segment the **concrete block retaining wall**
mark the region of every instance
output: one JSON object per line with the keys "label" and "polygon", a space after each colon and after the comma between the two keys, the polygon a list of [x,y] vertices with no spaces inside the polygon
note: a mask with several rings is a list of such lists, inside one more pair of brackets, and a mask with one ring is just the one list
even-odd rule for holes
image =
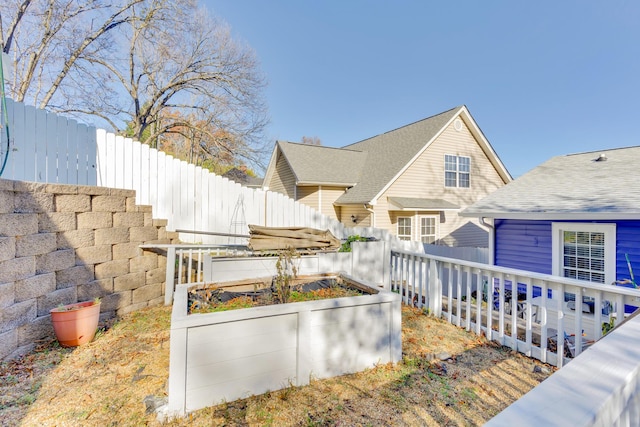
{"label": "concrete block retaining wall", "polygon": [[101,320],[142,308],[163,303],[166,257],[139,249],[140,244],[164,244],[177,243],[178,235],[165,230],[166,221],[153,219],[151,207],[135,205],[135,191],[85,186],[32,183],[0,179],[0,360],[14,358],[33,349],[36,341],[54,337],[48,310],[56,306],[101,297]]}

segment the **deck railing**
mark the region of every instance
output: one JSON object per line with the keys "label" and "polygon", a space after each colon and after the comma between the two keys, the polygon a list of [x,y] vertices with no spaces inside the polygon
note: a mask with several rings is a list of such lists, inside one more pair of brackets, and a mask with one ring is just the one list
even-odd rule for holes
{"label": "deck railing", "polygon": [[391,288],[402,295],[404,303],[424,309],[437,316],[446,318],[449,322],[504,345],[528,356],[559,367],[599,339],[617,323],[640,305],[640,290],[618,286],[597,284],[566,278],[411,252],[391,251]]}

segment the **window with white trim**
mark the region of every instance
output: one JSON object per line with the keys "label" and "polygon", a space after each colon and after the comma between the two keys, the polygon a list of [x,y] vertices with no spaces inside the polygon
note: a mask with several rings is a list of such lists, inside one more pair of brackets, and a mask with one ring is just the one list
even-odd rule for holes
{"label": "window with white trim", "polygon": [[401,240],[412,240],[412,217],[398,217],[397,224],[397,237]]}
{"label": "window with white trim", "polygon": [[553,243],[552,251],[553,259],[553,274],[555,275],[598,283],[609,284],[615,281],[615,272],[616,254],[615,250],[616,232],[616,224],[582,223],[552,223]]}
{"label": "window with white trim", "polygon": [[470,157],[451,155],[445,155],[445,187],[452,187],[469,188],[470,184]]}
{"label": "window with white trim", "polygon": [[422,243],[426,243],[430,244],[436,242],[437,230],[436,228],[439,217],[435,216],[420,216],[420,240]]}

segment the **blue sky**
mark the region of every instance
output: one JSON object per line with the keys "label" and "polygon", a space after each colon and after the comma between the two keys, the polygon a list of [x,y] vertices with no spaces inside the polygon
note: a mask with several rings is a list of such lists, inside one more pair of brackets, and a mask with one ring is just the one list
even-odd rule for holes
{"label": "blue sky", "polygon": [[204,0],[208,9],[230,25],[235,38],[244,41],[255,50],[269,84],[265,93],[272,120],[266,132],[271,140],[301,141],[302,136],[318,137],[325,146],[343,146],[406,125],[464,103],[512,175],[517,177],[551,157],[564,154],[638,145],[640,78],[640,1],[466,1],[450,2],[359,0],[324,1],[282,0]]}

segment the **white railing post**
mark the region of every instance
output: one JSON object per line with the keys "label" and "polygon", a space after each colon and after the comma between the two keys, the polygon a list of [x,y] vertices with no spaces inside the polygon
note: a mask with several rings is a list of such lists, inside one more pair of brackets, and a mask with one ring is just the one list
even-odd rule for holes
{"label": "white railing post", "polygon": [[167,248],[166,274],[165,275],[165,305],[171,305],[173,300],[173,295],[175,287],[175,270],[176,254],[176,250],[175,246],[171,246]]}

